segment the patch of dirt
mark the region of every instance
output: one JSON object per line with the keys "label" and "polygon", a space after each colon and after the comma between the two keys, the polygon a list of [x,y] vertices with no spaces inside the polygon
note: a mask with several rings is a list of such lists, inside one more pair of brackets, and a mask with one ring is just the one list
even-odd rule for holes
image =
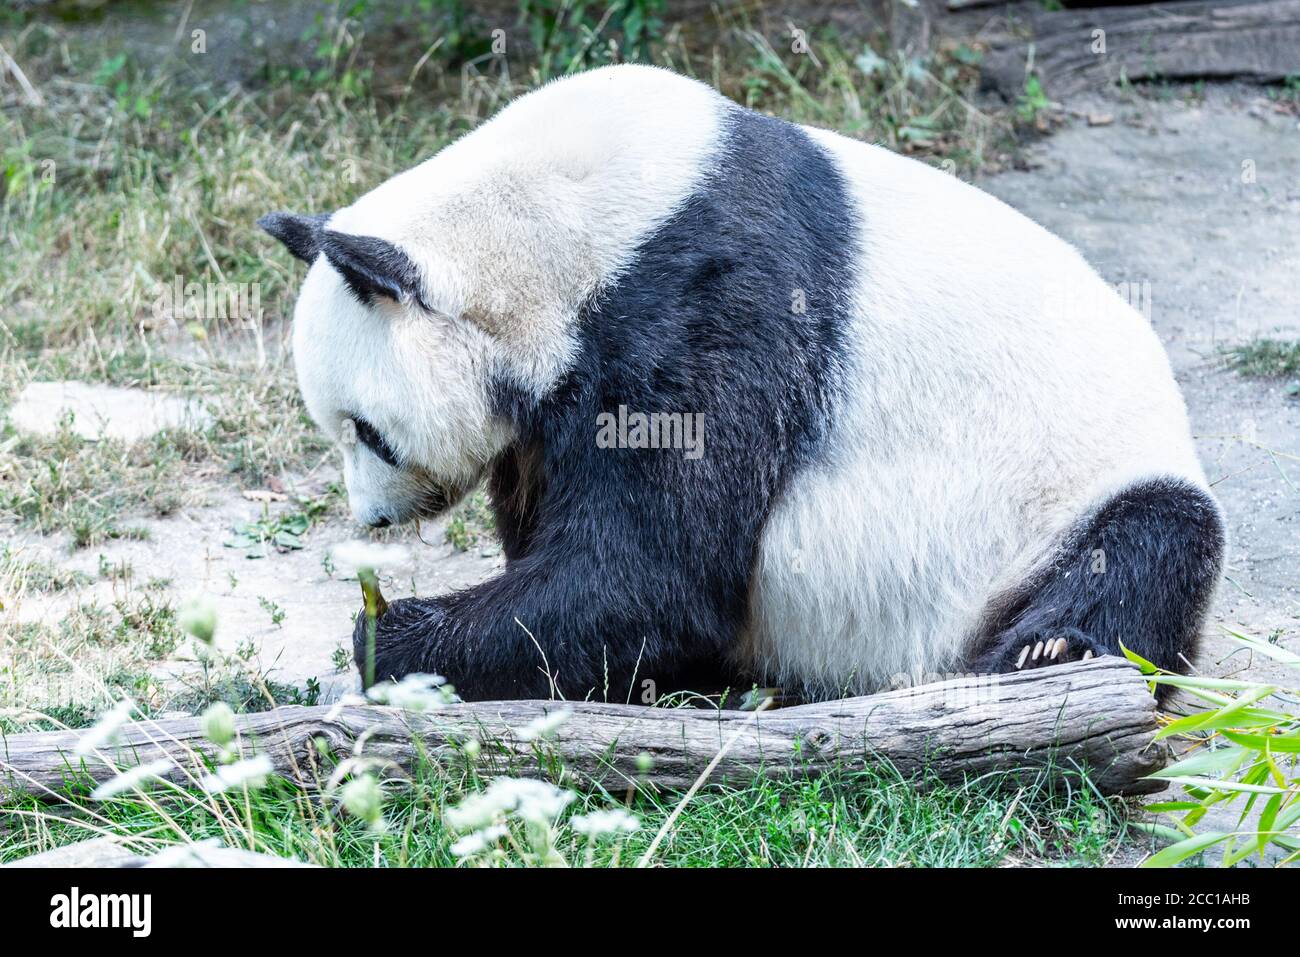
{"label": "patch of dirt", "polygon": [[[216,646],[232,654],[250,640],[256,649],[256,661],[271,680],[302,687],[311,679],[320,680],[323,702],[358,687],[356,672],[350,662],[352,618],[362,605],[358,582],[326,568],[330,548],[363,533],[347,518],[334,517],[319,521],[301,537],[302,548],[249,559],[246,549],[227,547],[239,525],[295,511],[292,501],[261,504],[232,489],[210,490],[202,505],[184,508],[166,518],[142,518],[131,523],[147,534],[141,540],[116,540],[73,552],[67,535],[42,536],[14,531],[8,546],[24,560],[42,560],[83,574],[90,584],[50,593],[28,592],[15,612],[19,621],[57,621],[72,608],[95,601],[108,606],[121,592],[123,584],[98,574],[103,566],[130,568],[130,588],[142,588],[149,579],[159,580],[152,594],[177,606],[194,595],[208,595],[217,612]],[[380,579],[386,599],[442,593],[480,581],[504,562],[498,546],[489,541],[461,552],[445,541],[445,521],[423,525],[424,545],[412,529],[392,533],[388,539],[409,546],[413,562],[397,576]],[[166,672],[190,666],[188,641],[182,644],[178,659],[160,666]],[[334,658],[340,648],[347,652],[349,664],[341,671]]]}

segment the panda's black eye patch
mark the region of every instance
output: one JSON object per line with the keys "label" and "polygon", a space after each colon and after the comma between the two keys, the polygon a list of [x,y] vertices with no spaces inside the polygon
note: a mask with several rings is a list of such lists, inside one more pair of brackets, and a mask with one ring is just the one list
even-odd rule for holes
{"label": "panda's black eye patch", "polygon": [[355,426],[357,439],[374,453],[382,461],[394,468],[401,468],[400,462],[396,453],[379,432],[368,421],[361,417],[354,415],[353,420]]}

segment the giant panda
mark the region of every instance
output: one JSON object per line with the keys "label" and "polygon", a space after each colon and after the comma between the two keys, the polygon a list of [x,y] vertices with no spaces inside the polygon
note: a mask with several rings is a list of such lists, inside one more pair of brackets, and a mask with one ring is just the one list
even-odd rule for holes
{"label": "giant panda", "polygon": [[[507,563],[498,576],[460,592],[393,602],[377,623],[373,664],[377,679],[438,672],[466,699],[552,697],[625,701],[637,690],[767,683],[815,699],[876,691],[906,676],[1013,672],[1119,653],[1121,643],[1163,668],[1178,670],[1191,658],[1222,568],[1224,524],[1194,451],[1183,401],[1151,325],[1062,241],[989,195],[932,166],[822,130],[744,110],[704,84],[659,68],[624,64],[545,84],[429,159],[329,215],[270,214],[258,222],[310,266],[294,309],[292,350],[308,412],[340,447],[352,513],[376,528],[437,515],[486,479]],[[702,441],[697,451],[597,440],[613,415],[694,415]],[[354,633],[359,665],[367,655],[363,615]]]}

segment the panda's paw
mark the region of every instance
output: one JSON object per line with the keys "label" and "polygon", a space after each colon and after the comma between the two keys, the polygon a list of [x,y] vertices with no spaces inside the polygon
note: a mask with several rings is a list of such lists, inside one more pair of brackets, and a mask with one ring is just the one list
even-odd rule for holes
{"label": "panda's paw", "polygon": [[972,670],[980,674],[1014,673],[1069,662],[1090,660],[1110,653],[1105,646],[1079,629],[1059,626],[1022,627],[1002,632],[972,664]]}
{"label": "panda's paw", "polygon": [[1108,654],[1108,650],[1093,638],[1080,630],[1071,628],[1063,628],[1039,632],[1017,637],[1010,650],[1014,655],[1009,671],[1022,671],[1075,661],[1086,661]]}

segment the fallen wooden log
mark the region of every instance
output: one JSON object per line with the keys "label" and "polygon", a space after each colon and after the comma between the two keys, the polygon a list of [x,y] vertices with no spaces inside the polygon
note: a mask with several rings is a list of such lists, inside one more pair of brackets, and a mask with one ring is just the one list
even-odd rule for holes
{"label": "fallen wooden log", "polygon": [[[834,769],[854,770],[888,761],[904,776],[928,771],[942,781],[957,782],[995,772],[1088,769],[1092,782],[1105,794],[1136,794],[1161,789],[1143,777],[1164,765],[1163,749],[1151,746],[1157,708],[1137,670],[1120,658],[1107,658],[1011,675],[963,677],[879,694],[760,712],[657,708],[588,702],[504,701],[456,704],[428,714],[374,706],[291,706],[237,718],[243,753],[265,753],[277,772],[312,786],[328,777],[334,760],[357,752],[408,769],[423,759],[465,766],[465,741],[479,741],[476,769],[483,774],[535,774],[560,762],[573,783],[623,789],[630,785],[687,788],[722,750],[709,783],[743,784],[758,775],[815,775]],[[0,739],[0,788],[35,795],[59,793],[73,780],[103,782],[116,773],[102,759],[74,757],[75,731],[15,734]],[[197,718],[127,723],[112,750],[120,768],[167,758],[191,770],[214,759],[218,749],[203,737]],[[519,729],[557,709],[571,713],[544,741],[529,740]],[[167,776],[183,781],[186,772],[177,767]]]}
{"label": "fallen wooden log", "polygon": [[1027,64],[1031,64],[1049,94],[1057,98],[1127,80],[1246,78],[1258,81],[1279,81],[1300,71],[1300,0],[1183,0],[1177,2],[1132,6],[1094,7],[1050,11],[1030,6],[1016,8],[1016,29],[1006,36],[993,38],[982,68],[986,81],[1012,99],[1024,91]]}

